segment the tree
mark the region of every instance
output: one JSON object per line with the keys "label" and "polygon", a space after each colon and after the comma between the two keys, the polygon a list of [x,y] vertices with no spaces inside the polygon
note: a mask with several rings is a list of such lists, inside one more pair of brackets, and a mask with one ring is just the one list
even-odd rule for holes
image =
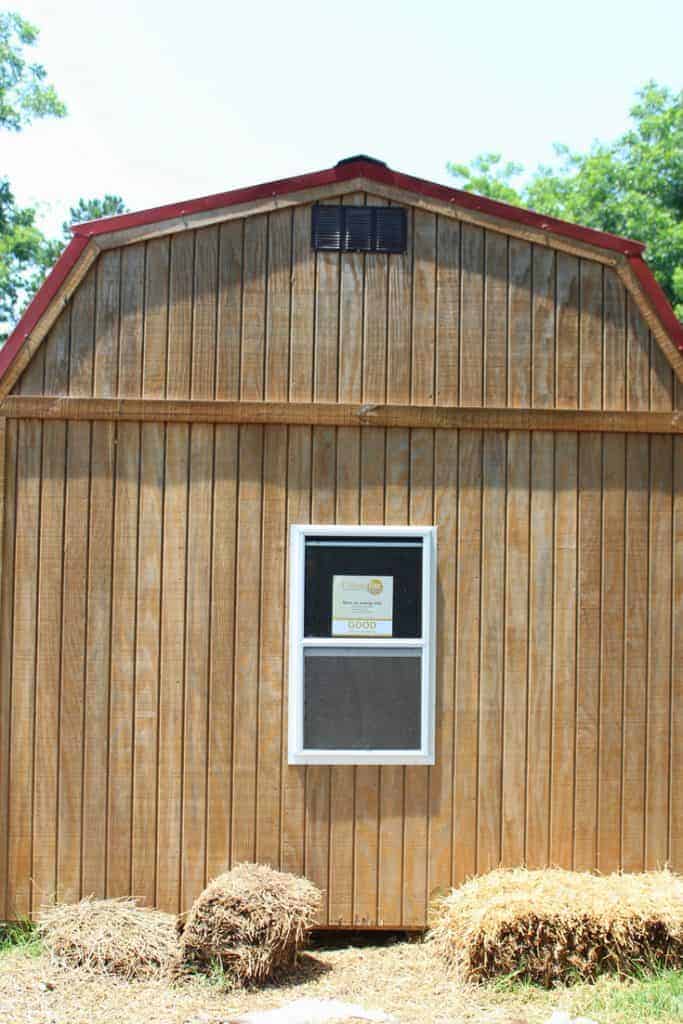
{"label": "tree", "polygon": [[647,245],[645,257],[674,307],[679,318],[683,319],[683,91],[676,93],[650,80],[637,93],[637,100],[631,109],[632,127],[612,143],[596,142],[586,154],[574,153],[565,145],[555,145],[556,161],[554,165],[540,165],[522,185],[513,183],[524,173],[521,164],[503,161],[499,153],[482,154],[468,165],[448,163],[448,169],[463,189],[537,210],[542,213],[639,240]]}
{"label": "tree", "polygon": [[[45,273],[52,265],[71,236],[70,226],[75,223],[126,211],[121,197],[106,194],[102,199],[80,199],[70,210],[69,219],[62,225],[62,237],[54,240],[47,239],[36,224],[36,210],[32,207],[22,208],[17,204],[8,179],[0,178],[0,345],[4,341],[30,295],[39,285]],[[25,54],[26,49],[35,45],[39,34],[36,28],[15,13],[0,11],[0,131],[18,132],[37,118],[66,116],[66,109],[49,82],[43,65],[29,62]]]}
{"label": "tree", "polygon": [[[18,131],[36,118],[65,116],[66,108],[57,96],[53,86],[46,82],[46,71],[42,65],[28,62],[24,54],[25,48],[36,45],[38,30],[14,12],[0,12],[0,130]],[[8,179],[0,178],[0,339],[3,333],[2,326],[15,318],[25,292],[34,286],[48,256],[48,247],[35,222],[35,209],[18,207]]]}

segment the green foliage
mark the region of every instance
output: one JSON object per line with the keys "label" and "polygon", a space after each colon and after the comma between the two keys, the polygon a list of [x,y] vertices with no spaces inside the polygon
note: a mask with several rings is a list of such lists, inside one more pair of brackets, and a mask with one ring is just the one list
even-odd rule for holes
{"label": "green foliage", "polygon": [[28,62],[24,54],[24,49],[36,45],[39,33],[35,26],[24,20],[18,13],[0,12],[0,127],[15,131],[30,123],[34,118],[52,117],[63,117],[66,113],[66,107],[58,98],[53,86],[46,82],[46,70],[41,64]]}
{"label": "green foliage", "polygon": [[[32,207],[23,208],[17,204],[9,180],[0,177],[0,345],[4,341],[26,303],[71,237],[70,226],[75,223],[126,212],[120,196],[110,195],[95,199],[81,199],[71,208],[68,220],[63,224],[61,238],[48,240],[36,224],[36,210]],[[39,34],[37,29],[16,13],[0,11],[0,130],[18,131],[40,117],[64,117],[66,109],[53,88],[46,80],[46,70],[42,65],[29,62],[25,55],[26,49],[35,45]]]}
{"label": "green foliage", "polygon": [[595,142],[587,154],[574,153],[565,145],[555,145],[555,164],[538,166],[525,183],[516,184],[523,171],[521,164],[503,162],[499,153],[482,154],[469,165],[449,164],[448,169],[463,189],[533,209],[539,212],[642,241],[647,245],[646,259],[673,305],[679,317],[683,319],[683,92],[674,92],[650,80],[637,92],[637,100],[630,111],[632,127],[612,143]]}
{"label": "green foliage", "polygon": [[683,971],[665,970],[651,974],[645,974],[640,978],[629,981],[614,981],[608,985],[596,986],[592,991],[586,990],[584,998],[576,1010],[594,1019],[612,1024],[646,1024],[652,1022],[683,1021]]}
{"label": "green foliage", "polygon": [[33,956],[39,955],[43,949],[34,924],[28,918],[14,922],[0,922],[0,955],[9,952],[20,949],[28,955]]}
{"label": "green foliage", "polygon": [[17,205],[8,181],[0,178],[0,341],[3,335],[2,325],[16,319],[26,297],[39,283],[46,267],[50,265],[54,255],[51,247],[35,223],[35,211],[32,207],[22,208]]}

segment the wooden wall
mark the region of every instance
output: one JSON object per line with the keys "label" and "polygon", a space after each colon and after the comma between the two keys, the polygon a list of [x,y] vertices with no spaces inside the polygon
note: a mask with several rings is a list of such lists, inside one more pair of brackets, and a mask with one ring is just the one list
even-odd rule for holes
{"label": "wooden wall", "polygon": [[[313,253],[310,243],[311,206],[300,206],[110,250],[99,257],[33,362],[40,364],[46,357],[59,372],[45,381],[39,365],[30,367],[14,391],[33,394],[57,390],[78,397],[98,396],[407,403],[467,406],[610,409],[671,409],[675,389],[672,370],[614,271],[597,263],[408,206],[409,244],[406,256]],[[344,200],[353,203],[385,202],[359,193]]]}
{"label": "wooden wall", "polygon": [[[326,890],[324,920],[336,924],[424,925],[429,894],[499,862],[635,869],[671,862],[683,870],[683,813],[674,781],[683,771],[683,437],[353,428],[9,421],[6,430],[6,492],[0,648],[0,821],[0,915],[25,914],[56,893],[61,899],[133,893],[172,911],[187,907],[208,878],[238,860],[257,858],[310,876]],[[439,525],[437,758],[435,767],[287,767],[285,746],[287,523],[309,521]]]}
{"label": "wooden wall", "polygon": [[[187,907],[210,876],[239,860],[256,858],[308,875],[325,889],[325,923],[422,927],[431,893],[499,863],[635,869],[669,862],[683,871],[683,812],[673,781],[683,778],[683,442],[679,436],[281,426],[8,420],[5,433],[5,491],[0,614],[0,917],[33,912],[46,898],[135,894],[172,911]],[[410,207],[407,256],[315,255],[310,248],[310,207],[302,206],[111,250],[100,256],[14,389],[21,394],[346,402],[666,411],[679,403],[671,369],[612,269]],[[437,759],[434,768],[286,766],[287,524],[309,522],[439,525]]]}

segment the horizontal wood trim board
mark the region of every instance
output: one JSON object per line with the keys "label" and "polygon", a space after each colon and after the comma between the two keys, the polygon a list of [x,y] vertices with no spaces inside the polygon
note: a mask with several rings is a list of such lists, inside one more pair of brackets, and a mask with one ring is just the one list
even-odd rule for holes
{"label": "horizontal wood trim board", "polygon": [[454,429],[679,434],[683,433],[683,412],[479,408],[377,404],[178,400],[150,399],[82,398],[11,395],[0,402],[0,417],[21,420],[35,419],[44,420],[261,424],[328,426],[366,426],[435,429]]}

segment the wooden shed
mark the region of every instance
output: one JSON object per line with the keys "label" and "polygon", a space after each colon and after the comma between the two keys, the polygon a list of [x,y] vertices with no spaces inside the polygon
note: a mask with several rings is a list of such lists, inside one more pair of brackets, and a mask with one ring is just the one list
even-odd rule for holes
{"label": "wooden shed", "polygon": [[642,258],[642,245],[400,174],[365,156],[322,172],[78,226],[69,246],[0,354],[2,540],[0,630],[0,918],[31,913],[45,900],[132,894],[172,912],[187,908],[210,877],[241,860],[260,860],[308,876],[325,890],[322,925],[422,928],[433,893],[501,863],[634,870],[683,860],[683,332]]}

